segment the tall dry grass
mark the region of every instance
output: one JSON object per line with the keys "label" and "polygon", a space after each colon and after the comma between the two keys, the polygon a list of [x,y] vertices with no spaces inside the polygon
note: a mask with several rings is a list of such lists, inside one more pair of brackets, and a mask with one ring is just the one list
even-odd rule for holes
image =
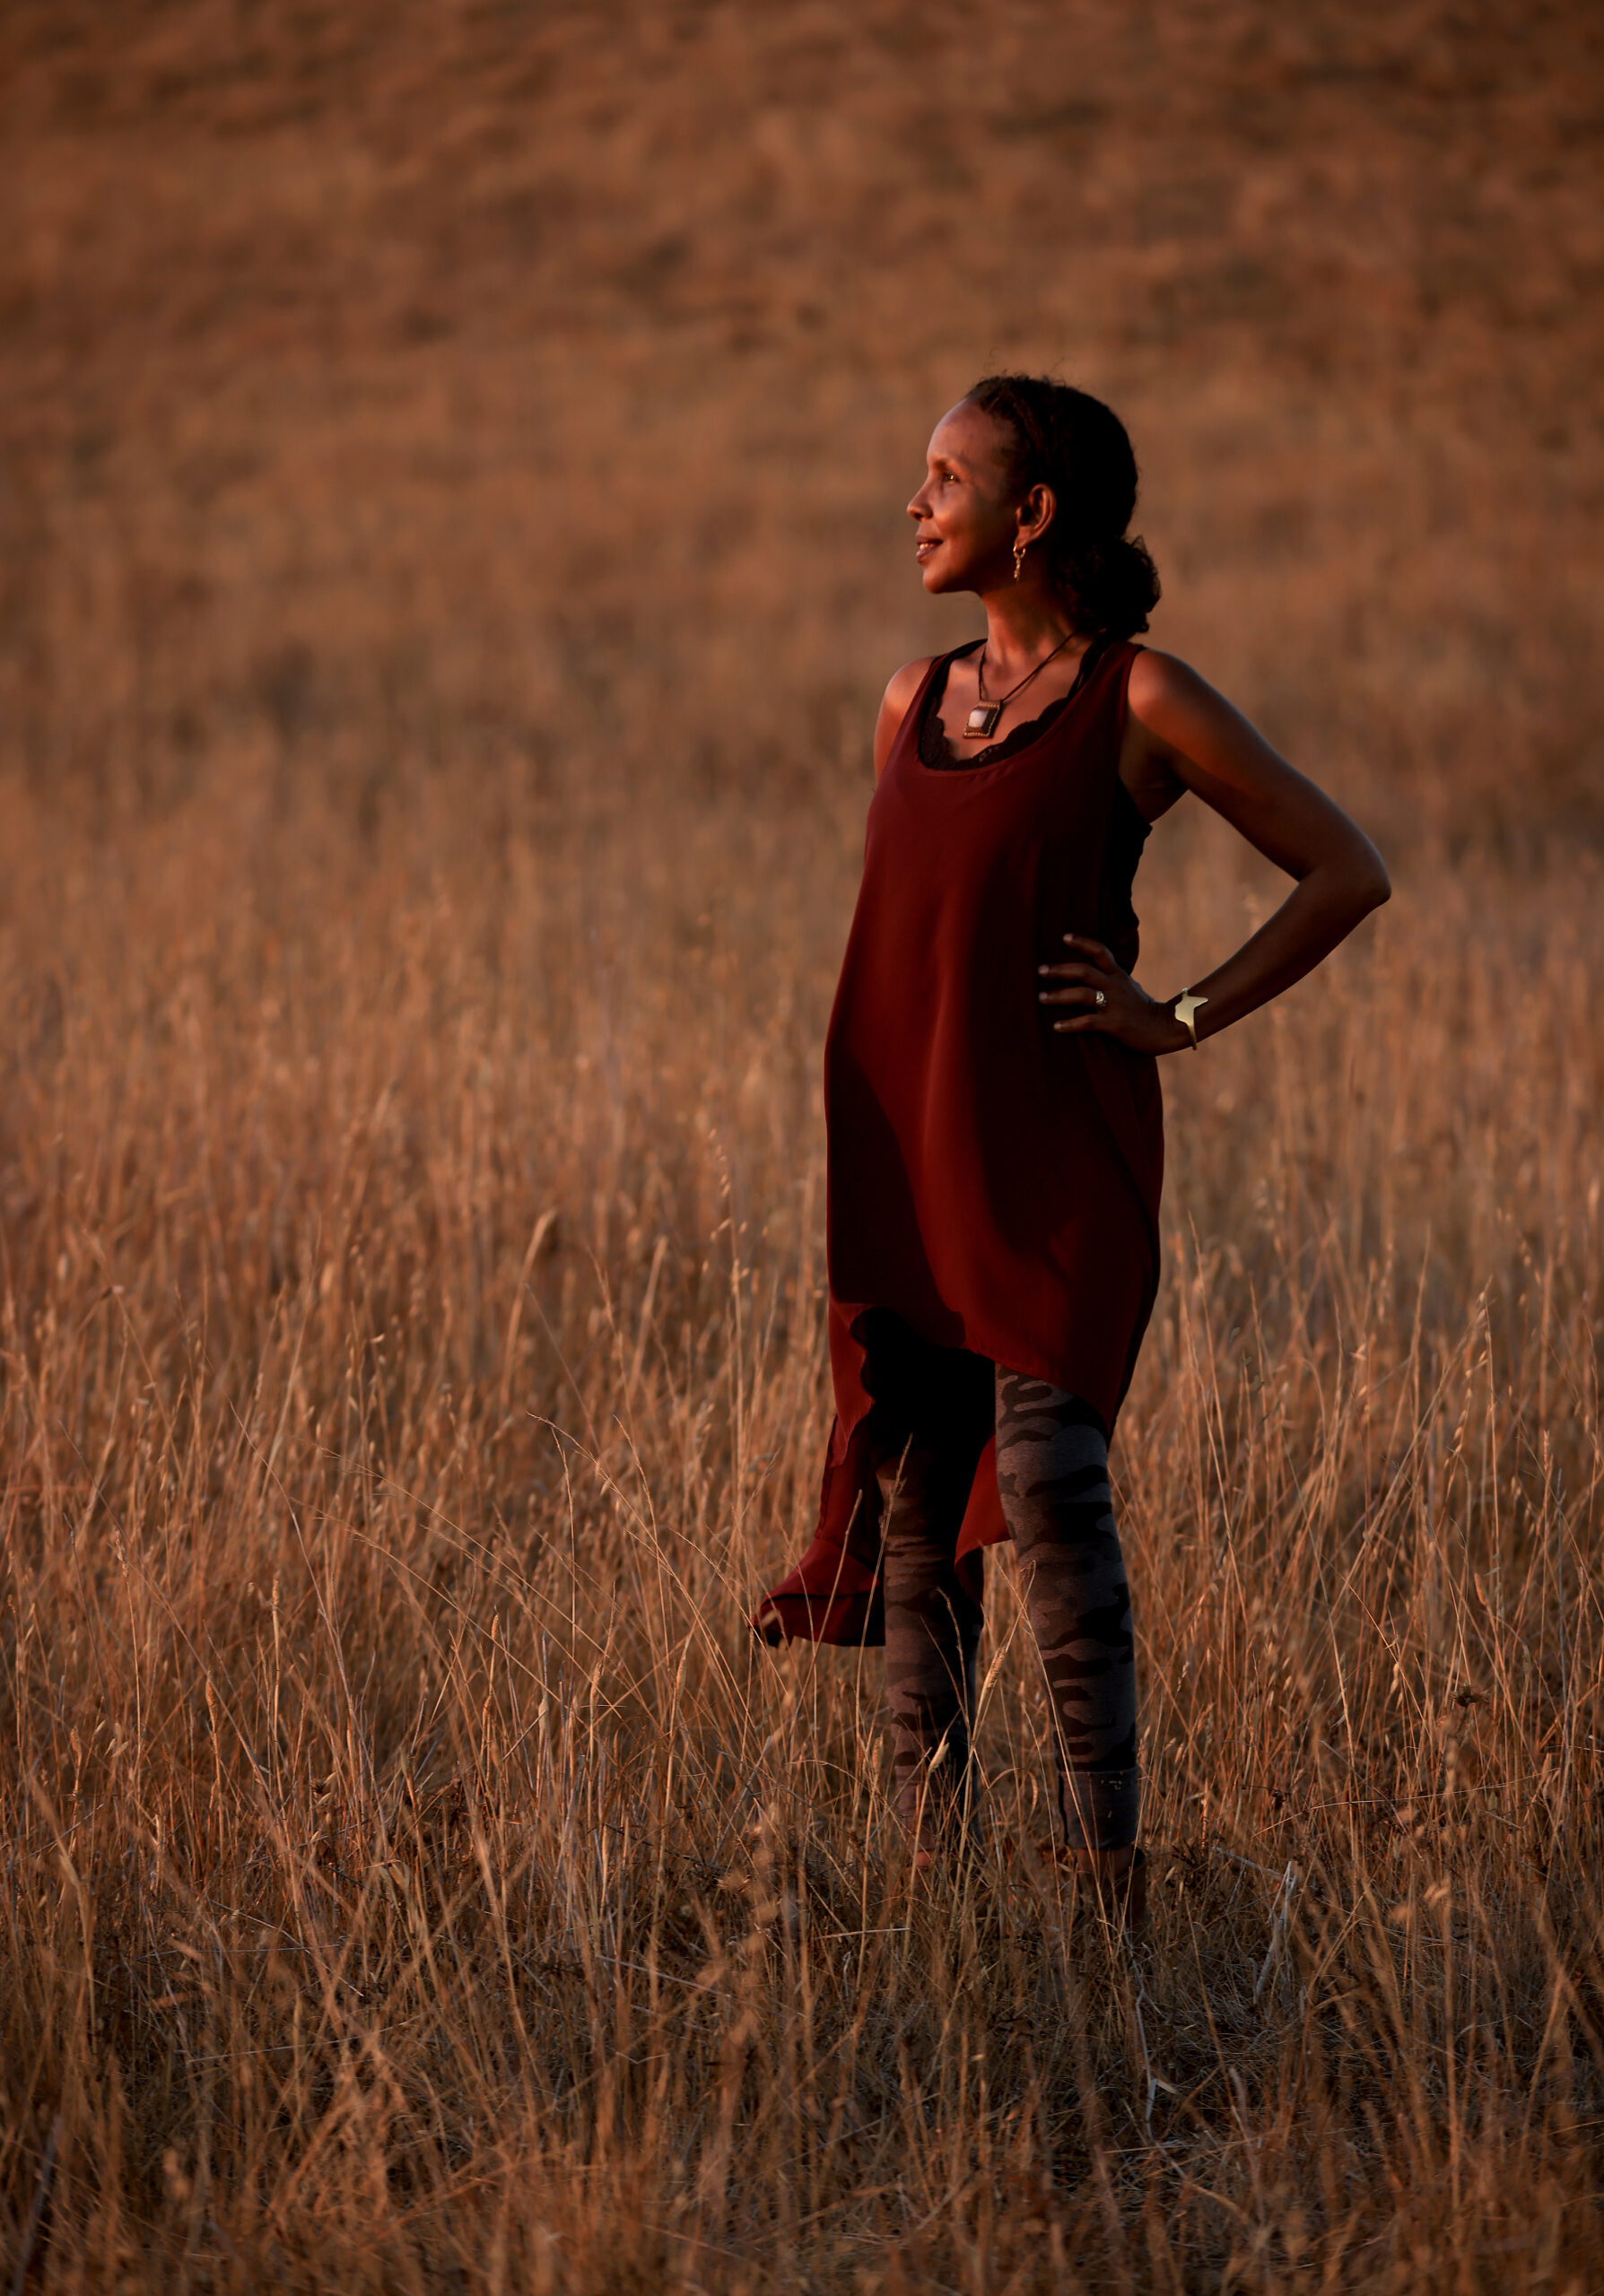
{"label": "tall dry grass", "polygon": [[[754,1650],[742,1615],[807,1519],[824,1424],[815,1056],[839,911],[819,864],[775,904],[776,864],[739,814],[704,820],[696,874],[653,894],[648,835],[621,816],[587,871],[581,834],[515,823],[491,845],[468,801],[374,860],[270,827],[240,794],[109,847],[35,854],[8,987],[31,1035],[11,1083],[5,1289],[8,1821],[5,2182],[13,2243],[40,2207],[53,2283],[611,2285],[1047,2284],[1589,2285],[1600,2155],[1598,1413],[1596,903],[1474,875],[1409,888],[1373,935],[1275,1014],[1172,1067],[1167,1289],[1117,1451],[1139,1612],[1156,1909],[1147,1943],[1112,1953],[1033,1863],[1049,1779],[1047,1722],[1010,1572],[995,1570],[983,1742],[995,1852],[973,1872],[912,1890],[892,1856],[873,1658]],[[1145,900],[1210,948],[1229,940],[1242,908],[1206,849],[1156,859]]]}
{"label": "tall dry grass", "polygon": [[[1598,1386],[1600,941],[1588,583],[1600,441],[1582,416],[1594,58],[1580,21],[1205,11],[1148,31],[1111,7],[1042,19],[1020,1],[989,22],[996,85],[976,107],[972,19],[954,9],[406,13],[16,11],[6,37],[18,222],[7,243],[4,820],[0,866],[0,1526],[5,1576],[0,2242],[17,2286],[1590,2290],[1599,2277],[1604,2086]],[[1115,1452],[1140,1631],[1154,1917],[1141,1944],[1111,1948],[1035,1858],[1050,1780],[1046,1716],[1008,1564],[993,1568],[982,1727],[989,1847],[967,1870],[914,1883],[894,1856],[874,1657],[755,1648],[743,1618],[808,1524],[824,1430],[818,1045],[853,884],[875,683],[926,638],[894,528],[927,417],[994,345],[1073,360],[1132,411],[1170,601],[1159,623],[1381,827],[1398,897],[1318,978],[1205,1051],[1171,1063],[1165,1288]],[[1143,864],[1144,977],[1169,987],[1234,944],[1274,883],[1183,807]]]}

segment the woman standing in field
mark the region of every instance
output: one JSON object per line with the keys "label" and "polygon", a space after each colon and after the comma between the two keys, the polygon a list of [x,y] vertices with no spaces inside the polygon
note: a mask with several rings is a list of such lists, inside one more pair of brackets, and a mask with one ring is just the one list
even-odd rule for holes
{"label": "woman standing in field", "polygon": [[[1067,1848],[1106,1908],[1140,1913],[1137,1700],[1130,1599],[1111,1500],[1106,1449],[1157,1289],[1163,1132],[1157,1065],[1254,1011],[1311,970],[1390,893],[1382,860],[1358,828],[1185,664],[1133,643],[1159,593],[1152,559],[1128,534],[1138,473],[1124,426],[1099,400],[1047,378],[998,375],[981,381],[937,424],[910,514],[927,593],[976,592],[987,613],[986,638],[897,672],[879,709],[864,873],[827,1042],[829,1335],[836,1408],[815,1544],[756,1614],[765,1640],[885,1641],[898,1808],[919,1856],[963,1828],[973,1796],[971,1750],[984,1545],[1012,1535],[1052,1704]],[[1149,826],[1190,788],[1297,882],[1283,905],[1236,952],[1181,995],[1157,1000],[1138,985],[1132,881]]]}

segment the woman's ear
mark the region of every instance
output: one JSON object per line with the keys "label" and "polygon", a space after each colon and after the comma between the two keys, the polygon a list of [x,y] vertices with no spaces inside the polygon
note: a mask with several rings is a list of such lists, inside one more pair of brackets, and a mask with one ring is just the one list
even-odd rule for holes
{"label": "woman's ear", "polygon": [[1020,507],[1018,537],[1028,544],[1039,541],[1051,525],[1056,510],[1056,497],[1050,486],[1039,483],[1032,488]]}

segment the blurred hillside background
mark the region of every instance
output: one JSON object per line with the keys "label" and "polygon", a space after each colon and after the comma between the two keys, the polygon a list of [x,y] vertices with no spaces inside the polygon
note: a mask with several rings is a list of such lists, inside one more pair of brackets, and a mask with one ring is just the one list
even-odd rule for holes
{"label": "blurred hillside background", "polygon": [[[0,2270],[52,2289],[1162,2290],[1586,2296],[1604,2256],[1604,1570],[1600,1561],[1601,615],[1604,29],[1596,8],[1511,0],[519,4],[518,0],[6,0],[0,30]],[[992,1571],[984,1711],[988,1857],[921,1895],[901,1868],[885,1802],[876,1661],[754,1648],[744,1619],[808,1533],[825,1429],[819,1046],[858,874],[875,704],[894,667],[978,627],[972,603],[924,600],[903,511],[935,418],[982,371],[1050,367],[1111,398],[1132,428],[1164,596],[1152,639],[1188,657],[1356,811],[1392,864],[1397,897],[1312,979],[1164,1075],[1171,1132],[1162,1296],[1113,1451],[1140,1647],[1151,1932],[1116,1949],[1040,1861],[1050,1727],[1007,1562]],[[1277,880],[1197,806],[1154,835],[1138,883],[1146,984],[1171,994],[1239,942]]]}
{"label": "blurred hillside background", "polygon": [[173,805],[221,773],[330,791],[370,831],[428,775],[493,776],[509,798],[588,775],[800,804],[863,766],[870,710],[889,665],[972,625],[962,604],[935,617],[913,580],[902,514],[934,417],[981,370],[1050,367],[1111,398],[1129,418],[1145,474],[1139,517],[1167,583],[1155,639],[1197,660],[1307,766],[1364,795],[1390,838],[1597,834],[1600,294],[1604,285],[1600,25],[1586,7],[1487,4],[868,5],[314,5],[211,0],[117,6],[12,0],[4,28],[4,602],[0,756],[35,787],[99,817]]}

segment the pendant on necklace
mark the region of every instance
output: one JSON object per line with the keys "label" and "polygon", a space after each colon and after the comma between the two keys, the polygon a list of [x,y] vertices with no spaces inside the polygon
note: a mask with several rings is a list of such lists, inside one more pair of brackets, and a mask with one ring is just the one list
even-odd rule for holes
{"label": "pendant on necklace", "polygon": [[1001,713],[1002,703],[998,702],[981,702],[969,712],[964,730],[965,738],[982,739],[991,735]]}

